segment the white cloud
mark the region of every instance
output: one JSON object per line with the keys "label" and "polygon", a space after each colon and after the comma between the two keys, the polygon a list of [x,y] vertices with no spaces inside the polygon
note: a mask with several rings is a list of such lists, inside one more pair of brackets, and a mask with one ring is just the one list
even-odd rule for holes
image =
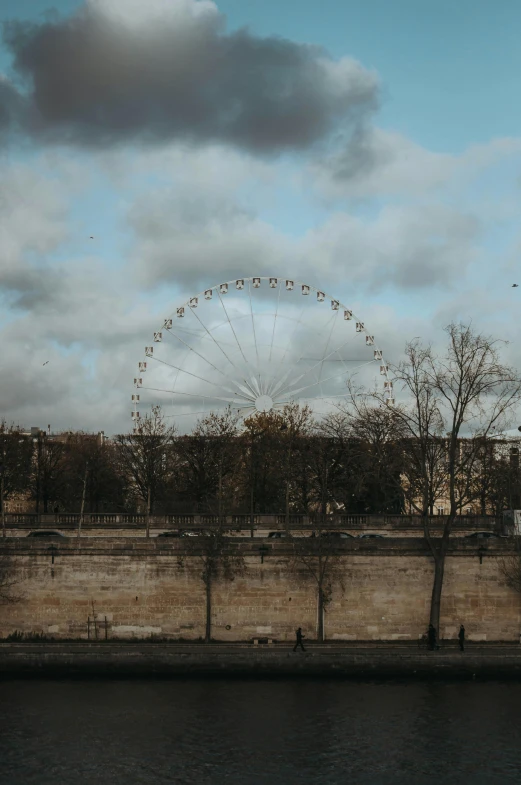
{"label": "white cloud", "polygon": [[310,171],[315,180],[315,186],[320,194],[327,199],[360,198],[398,196],[412,198],[425,195],[455,181],[460,186],[478,176],[482,171],[507,158],[521,153],[521,138],[496,139],[487,144],[471,146],[460,155],[455,155],[430,151],[399,133],[372,127],[361,126],[347,141],[337,141],[333,152],[311,163]]}
{"label": "white cloud", "polygon": [[25,291],[29,287],[33,287],[35,276],[41,275],[45,267],[45,257],[59,246],[66,239],[68,228],[67,216],[68,210],[62,185],[58,182],[43,177],[41,171],[30,166],[22,164],[11,165],[4,161],[0,171],[0,285],[11,290]]}

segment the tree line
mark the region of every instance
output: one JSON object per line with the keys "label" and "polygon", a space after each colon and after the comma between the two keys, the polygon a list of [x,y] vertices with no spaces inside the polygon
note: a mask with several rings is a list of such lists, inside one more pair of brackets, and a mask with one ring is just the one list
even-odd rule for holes
{"label": "tree line", "polygon": [[[24,436],[19,428],[2,423],[0,431],[2,502],[21,493],[33,500],[35,512],[49,512],[57,504],[71,512],[212,512],[220,523],[224,514],[285,512],[288,525],[292,513],[312,513],[325,523],[330,512],[399,514],[409,510],[418,514],[434,565],[431,622],[438,628],[445,562],[455,518],[471,505],[476,512],[500,514],[503,509],[521,506],[518,448],[500,436],[517,412],[521,397],[521,381],[516,370],[501,361],[501,342],[475,332],[470,324],[448,324],[445,343],[438,351],[416,339],[407,344],[403,361],[390,369],[399,396],[394,406],[388,406],[389,391],[365,390],[349,384],[345,398],[330,414],[317,420],[309,407],[290,402],[282,410],[260,413],[240,422],[231,409],[203,417],[189,434],[179,435],[157,406],[138,422],[134,431],[105,441],[76,432],[59,441],[40,434],[34,439]],[[433,536],[430,520],[440,497],[446,505],[442,536]],[[318,580],[319,596],[324,592],[324,575]]]}

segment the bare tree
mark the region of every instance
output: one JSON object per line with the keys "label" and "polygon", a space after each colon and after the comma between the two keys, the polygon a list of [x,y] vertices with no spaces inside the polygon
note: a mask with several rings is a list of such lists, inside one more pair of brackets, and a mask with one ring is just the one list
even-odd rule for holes
{"label": "bare tree", "polygon": [[320,524],[313,537],[295,537],[288,534],[292,543],[292,553],[289,564],[291,570],[294,574],[306,576],[311,579],[316,588],[317,596],[317,640],[322,643],[325,637],[324,630],[324,615],[331,600],[335,584],[340,586],[343,592],[344,588],[343,580],[344,572],[342,566],[345,553],[340,539],[332,536]]}
{"label": "bare tree", "polygon": [[159,497],[174,467],[174,455],[173,446],[175,435],[175,427],[166,425],[160,406],[154,406],[150,413],[138,421],[134,433],[115,436],[121,468],[131,483],[138,497],[145,503],[147,512],[146,535],[149,538],[149,518],[153,511]]}
{"label": "bare tree", "polygon": [[3,419],[0,423],[0,499],[2,523],[2,536],[6,538],[5,515],[5,502],[17,493],[26,492],[31,466],[32,446],[30,441],[23,434],[18,426],[8,426]]}
{"label": "bare tree", "polygon": [[192,499],[198,510],[202,509],[218,513],[219,521],[232,505],[236,490],[235,476],[241,457],[240,445],[238,439],[238,418],[229,408],[223,413],[211,413],[200,420],[190,435],[181,437],[176,440],[176,449],[179,460],[178,485],[182,494]]}
{"label": "bare tree", "polygon": [[92,513],[103,512],[106,508],[114,510],[123,508],[126,489],[125,479],[116,462],[117,453],[114,445],[101,434],[76,432],[68,435],[66,440],[63,472],[66,481],[61,491],[61,500],[70,511],[80,509],[83,502],[84,509]]}
{"label": "bare tree", "polygon": [[39,431],[37,437],[34,438],[34,445],[32,469],[29,487],[31,495],[35,502],[35,509],[37,516],[42,512],[48,514],[50,503],[57,500],[61,495],[64,484],[64,459],[65,447],[64,443],[50,439],[44,431]]}
{"label": "bare tree", "polygon": [[357,496],[364,503],[364,512],[375,513],[398,514],[403,513],[404,503],[404,491],[402,479],[404,468],[406,449],[404,443],[405,434],[403,425],[390,408],[384,405],[375,406],[371,399],[360,390],[349,386],[350,399],[342,408],[348,425],[350,452],[350,459],[357,467],[352,473],[355,480],[354,487]]}
{"label": "bare tree", "polygon": [[519,594],[521,594],[521,544],[516,536],[514,543],[513,551],[499,561],[499,570],[504,579],[507,586]]}
{"label": "bare tree", "polygon": [[6,554],[0,554],[0,604],[10,604],[18,602],[22,599],[21,595],[15,591],[15,586],[21,582],[15,577],[11,559]]}
{"label": "bare tree", "polygon": [[201,569],[199,574],[205,589],[205,643],[210,643],[212,635],[212,592],[214,584],[218,579],[232,581],[236,577],[245,573],[245,565],[242,555],[226,536],[223,532],[222,526],[218,524],[216,528],[198,533],[198,536],[183,538],[184,554],[180,554],[178,561],[180,566],[184,566],[185,557],[196,561]]}
{"label": "bare tree", "polygon": [[[468,324],[450,324],[446,329],[449,344],[441,355],[415,341],[407,347],[407,360],[394,370],[397,379],[409,394],[409,403],[395,407],[395,414],[408,430],[414,449],[410,451],[412,462],[409,471],[411,487],[418,490],[424,532],[434,564],[434,575],[431,599],[430,620],[438,632],[445,563],[451,533],[458,513],[476,495],[475,472],[485,442],[496,429],[501,430],[521,399],[521,381],[516,371],[500,362],[499,350],[501,342],[474,332]],[[445,483],[449,506],[441,537],[432,537],[428,517],[439,471],[439,457],[443,445]],[[462,445],[462,436],[467,437]]]}

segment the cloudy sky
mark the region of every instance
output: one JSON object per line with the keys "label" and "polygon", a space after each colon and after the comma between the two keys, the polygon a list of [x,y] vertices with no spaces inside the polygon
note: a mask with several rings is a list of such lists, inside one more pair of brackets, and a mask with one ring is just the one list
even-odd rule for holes
{"label": "cloudy sky", "polygon": [[435,3],[412,0],[221,0],[56,0],[2,0],[0,58],[0,251],[1,343],[0,416],[28,426],[114,431],[129,429],[133,378],[154,330],[188,297],[220,281],[255,275],[274,275],[308,281],[348,304],[365,321],[388,360],[397,363],[406,340],[419,336],[437,343],[450,319],[472,320],[477,327],[509,341],[504,357],[521,367],[519,312],[521,285],[519,205],[521,182],[521,108],[519,102],[521,4],[515,0],[439,0]]}

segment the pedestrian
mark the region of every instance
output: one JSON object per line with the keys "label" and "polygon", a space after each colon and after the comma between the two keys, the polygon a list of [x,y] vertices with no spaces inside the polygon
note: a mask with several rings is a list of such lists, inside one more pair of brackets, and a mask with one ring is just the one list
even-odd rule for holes
{"label": "pedestrian", "polygon": [[305,636],[302,635],[302,630],[300,626],[296,631],[296,643],[293,650],[295,653],[299,646],[301,647],[302,651],[306,651],[303,645],[302,641]]}
{"label": "pedestrian", "polygon": [[461,624],[460,627],[458,635],[460,651],[464,652],[465,636],[465,629],[463,624]]}
{"label": "pedestrian", "polygon": [[434,650],[437,648],[436,631],[431,622],[428,628],[428,645],[430,650]]}

